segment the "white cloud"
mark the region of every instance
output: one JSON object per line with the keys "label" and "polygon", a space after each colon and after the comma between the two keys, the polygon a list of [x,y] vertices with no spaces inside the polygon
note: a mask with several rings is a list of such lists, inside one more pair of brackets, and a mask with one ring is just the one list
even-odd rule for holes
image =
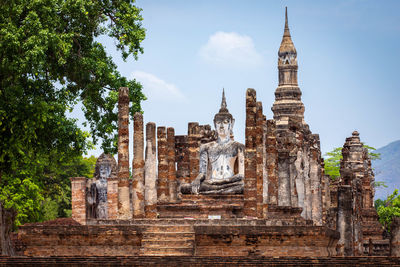
{"label": "white cloud", "polygon": [[133,77],[143,85],[143,91],[146,96],[149,100],[174,100],[181,101],[185,99],[184,95],[182,93],[178,88],[178,87],[171,83],[165,81],[150,73],[145,72],[141,71],[134,71],[132,74]]}
{"label": "white cloud", "polygon": [[262,61],[262,57],[260,53],[256,51],[252,38],[246,35],[241,35],[234,32],[217,32],[210,36],[207,43],[200,48],[200,56],[206,61],[217,65],[224,66],[249,67],[252,67],[260,65]]}

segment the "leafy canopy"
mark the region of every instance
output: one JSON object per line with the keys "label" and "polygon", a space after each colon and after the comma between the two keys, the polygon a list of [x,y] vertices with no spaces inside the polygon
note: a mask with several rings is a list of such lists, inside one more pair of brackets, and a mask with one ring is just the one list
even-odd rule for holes
{"label": "leafy canopy", "polygon": [[[117,138],[117,120],[116,107],[119,87],[129,87],[129,95],[132,103],[131,114],[141,110],[140,102],[145,99],[139,83],[121,76],[111,58],[97,39],[100,35],[107,35],[115,40],[116,46],[125,61],[131,55],[135,60],[142,51],[141,43],[145,36],[145,30],[141,24],[142,19],[139,8],[131,0],[17,0],[13,1],[2,1],[0,9],[0,200],[7,209],[12,208],[18,211],[17,223],[39,220],[41,208],[47,188],[47,180],[51,166],[77,158],[90,147],[89,135],[95,144],[102,139],[102,148],[107,152],[115,153]],[[75,120],[67,117],[66,112],[72,109],[79,100],[83,105],[84,113],[90,128],[90,134],[79,129]]]}
{"label": "leafy canopy", "polygon": [[392,222],[394,217],[400,217],[400,196],[398,190],[396,188],[392,194],[388,196],[386,200],[383,200],[379,199],[375,201],[375,207],[377,210],[379,216],[379,220],[384,227],[390,232],[390,226]]}
{"label": "leafy canopy", "polygon": [[79,156],[69,160],[55,164],[49,164],[49,167],[45,174],[45,188],[47,188],[43,195],[44,199],[42,207],[42,216],[41,220],[52,220],[61,217],[71,217],[71,186],[70,177],[83,177],[92,178],[95,170],[96,157],[92,156],[88,158]]}

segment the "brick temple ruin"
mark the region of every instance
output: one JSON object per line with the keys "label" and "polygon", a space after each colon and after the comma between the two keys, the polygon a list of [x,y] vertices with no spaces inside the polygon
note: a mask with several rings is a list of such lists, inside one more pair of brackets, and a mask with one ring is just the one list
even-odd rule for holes
{"label": "brick temple ruin", "polygon": [[[219,134],[209,125],[200,125],[195,122],[189,122],[187,135],[175,135],[174,128],[154,125],[151,121],[144,126],[143,115],[136,112],[134,119],[132,179],[129,172],[129,100],[127,88],[119,88],[118,145],[118,163],[111,157],[103,154],[97,162],[95,180],[79,177],[71,178],[72,202],[72,218],[80,224],[64,226],[44,226],[26,225],[19,228],[17,252],[21,255],[34,256],[189,256],[201,257],[222,256],[275,256],[312,257],[388,255],[391,242],[392,255],[399,256],[400,235],[394,236],[391,241],[383,236],[383,230],[374,207],[374,177],[368,152],[360,140],[359,133],[355,131],[346,139],[342,150],[343,158],[340,167],[340,178],[333,182],[324,172],[324,162],[321,156],[319,135],[312,133],[304,118],[304,106],[301,100],[302,94],[297,81],[297,53],[290,34],[286,15],[284,33],[278,56],[279,84],[275,92],[275,101],[272,106],[273,118],[267,119],[263,112],[263,105],[257,98],[255,89],[246,89],[245,145],[239,146],[244,156],[244,176],[236,185],[241,184],[242,193],[201,194],[181,193],[183,184],[189,185],[189,191],[200,170],[200,153],[203,145],[217,140]],[[220,112],[228,113],[224,96]],[[101,169],[103,162],[107,168]]]}

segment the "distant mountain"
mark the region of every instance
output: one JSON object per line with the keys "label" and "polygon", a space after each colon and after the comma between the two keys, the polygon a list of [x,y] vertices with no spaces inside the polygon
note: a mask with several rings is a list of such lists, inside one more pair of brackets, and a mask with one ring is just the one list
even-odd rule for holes
{"label": "distant mountain", "polygon": [[400,189],[400,140],[391,143],[383,147],[376,150],[375,153],[381,153],[381,160],[375,160],[372,162],[372,166],[374,169],[375,177],[375,181],[381,181],[385,182],[388,187],[386,188],[381,187],[377,189],[375,195],[375,199],[384,199],[396,189]]}

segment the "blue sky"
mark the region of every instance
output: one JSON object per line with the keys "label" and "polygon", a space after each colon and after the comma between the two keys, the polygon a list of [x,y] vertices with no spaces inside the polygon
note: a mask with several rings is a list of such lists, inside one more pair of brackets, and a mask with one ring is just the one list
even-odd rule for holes
{"label": "blue sky", "polygon": [[[378,148],[400,138],[400,112],[399,105],[400,93],[399,78],[400,1],[370,1],[366,0],[342,1],[229,1],[139,0],[136,5],[143,9],[143,25],[147,30],[146,39],[143,43],[144,51],[137,62],[130,58],[125,63],[116,51],[112,40],[101,38],[123,75],[141,82],[148,100],[143,103],[145,123],[151,121],[160,126],[174,127],[176,134],[187,134],[187,122],[195,121],[211,125],[214,114],[218,112],[223,86],[226,94],[228,108],[237,121],[234,128],[235,139],[244,143],[245,93],[247,88],[256,88],[258,100],[263,102],[264,113],[268,120],[272,118],[271,106],[274,100],[274,92],[278,84],[277,55],[284,29],[284,7],[288,7],[289,25],[293,41],[297,49],[299,69],[298,78],[305,110],[305,119],[313,133],[319,133],[323,153],[343,145],[346,138],[355,130],[359,131],[361,140],[371,146]],[[100,155],[98,149],[90,154]]]}

